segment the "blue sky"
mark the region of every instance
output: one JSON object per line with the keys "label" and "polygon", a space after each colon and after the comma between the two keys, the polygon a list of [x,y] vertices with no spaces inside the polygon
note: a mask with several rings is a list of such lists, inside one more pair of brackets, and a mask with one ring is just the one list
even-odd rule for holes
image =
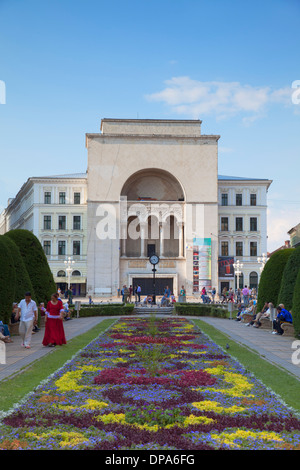
{"label": "blue sky", "polygon": [[202,134],[219,134],[219,174],[273,179],[269,192],[268,228],[269,252],[283,244],[289,229],[300,222],[300,146],[299,142],[300,94],[294,86],[300,85],[299,49],[300,43],[300,0],[272,0],[244,2],[239,0],[154,0],[150,2],[142,0],[84,0],[0,0],[0,210],[6,207],[8,198],[13,197],[28,177],[86,171],[87,157],[85,146],[85,132],[99,132],[101,118],[202,119]]}

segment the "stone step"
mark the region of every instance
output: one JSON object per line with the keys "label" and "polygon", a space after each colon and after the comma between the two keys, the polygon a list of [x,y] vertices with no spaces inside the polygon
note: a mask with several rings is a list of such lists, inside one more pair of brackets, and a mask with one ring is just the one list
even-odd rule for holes
{"label": "stone step", "polygon": [[134,314],[172,314],[174,310],[172,306],[168,307],[150,306],[149,307],[145,306],[146,307],[135,307],[133,311]]}

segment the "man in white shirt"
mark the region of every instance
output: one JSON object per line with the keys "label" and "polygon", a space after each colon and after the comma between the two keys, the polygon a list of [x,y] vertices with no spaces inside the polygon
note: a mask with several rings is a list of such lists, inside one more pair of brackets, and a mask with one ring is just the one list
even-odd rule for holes
{"label": "man in white shirt", "polygon": [[31,293],[27,292],[24,299],[20,301],[18,306],[17,319],[20,317],[20,321],[19,332],[23,341],[22,346],[26,346],[24,347],[29,350],[31,341],[33,325],[37,323],[38,313],[36,302],[31,299]]}

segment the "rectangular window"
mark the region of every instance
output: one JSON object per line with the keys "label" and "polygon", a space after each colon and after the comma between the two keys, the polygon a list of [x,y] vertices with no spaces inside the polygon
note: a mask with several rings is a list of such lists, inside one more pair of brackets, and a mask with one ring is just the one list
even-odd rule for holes
{"label": "rectangular window", "polygon": [[74,195],[74,204],[80,204],[80,192],[75,192]]}
{"label": "rectangular window", "polygon": [[58,229],[61,230],[65,230],[66,228],[66,216],[59,216],[58,221]]}
{"label": "rectangular window", "polygon": [[81,216],[73,216],[73,230],[80,230],[81,228]]}
{"label": "rectangular window", "polygon": [[66,193],[64,192],[59,192],[59,204],[65,204],[66,202]]}
{"label": "rectangular window", "polygon": [[257,242],[250,242],[250,256],[257,256]]}
{"label": "rectangular window", "polygon": [[73,255],[80,255],[80,241],[73,241]]}
{"label": "rectangular window", "polygon": [[45,240],[43,243],[43,245],[44,251],[46,255],[51,255],[51,241]]}
{"label": "rectangular window", "polygon": [[227,206],[228,204],[228,194],[224,193],[222,193],[221,198],[221,205],[223,206]]}
{"label": "rectangular window", "polygon": [[229,256],[229,245],[227,241],[222,241],[221,244],[221,256]]}
{"label": "rectangular window", "polygon": [[228,217],[221,217],[221,231],[227,231],[229,230],[228,221]]}
{"label": "rectangular window", "polygon": [[257,231],[257,218],[255,217],[251,217],[250,220],[250,231]]}
{"label": "rectangular window", "polygon": [[44,192],[44,204],[51,204],[51,192]]}
{"label": "rectangular window", "polygon": [[46,230],[51,230],[51,217],[50,215],[46,215],[45,217],[44,215],[43,229]]}
{"label": "rectangular window", "polygon": [[243,242],[239,241],[237,242],[236,243],[236,256],[243,256]]}
{"label": "rectangular window", "polygon": [[236,231],[243,231],[243,218],[241,217],[237,217],[236,220]]}
{"label": "rectangular window", "polygon": [[252,206],[256,206],[256,194],[250,194],[250,205]]}
{"label": "rectangular window", "polygon": [[242,194],[236,194],[236,206],[242,206]]}
{"label": "rectangular window", "polygon": [[66,253],[66,242],[64,241],[58,241],[58,255],[65,255]]}

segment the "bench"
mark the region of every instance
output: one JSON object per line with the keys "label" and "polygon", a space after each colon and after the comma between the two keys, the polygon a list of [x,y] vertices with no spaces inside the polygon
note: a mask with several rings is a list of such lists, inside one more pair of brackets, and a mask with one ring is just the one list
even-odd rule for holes
{"label": "bench", "polygon": [[13,323],[9,322],[8,327],[10,334],[10,336],[17,335],[19,335],[19,324],[20,324],[19,322]]}
{"label": "bench", "polygon": [[284,332],[283,335],[286,336],[291,336],[295,337],[295,330],[293,324],[287,322],[283,322],[281,325],[281,329],[282,328]]}

